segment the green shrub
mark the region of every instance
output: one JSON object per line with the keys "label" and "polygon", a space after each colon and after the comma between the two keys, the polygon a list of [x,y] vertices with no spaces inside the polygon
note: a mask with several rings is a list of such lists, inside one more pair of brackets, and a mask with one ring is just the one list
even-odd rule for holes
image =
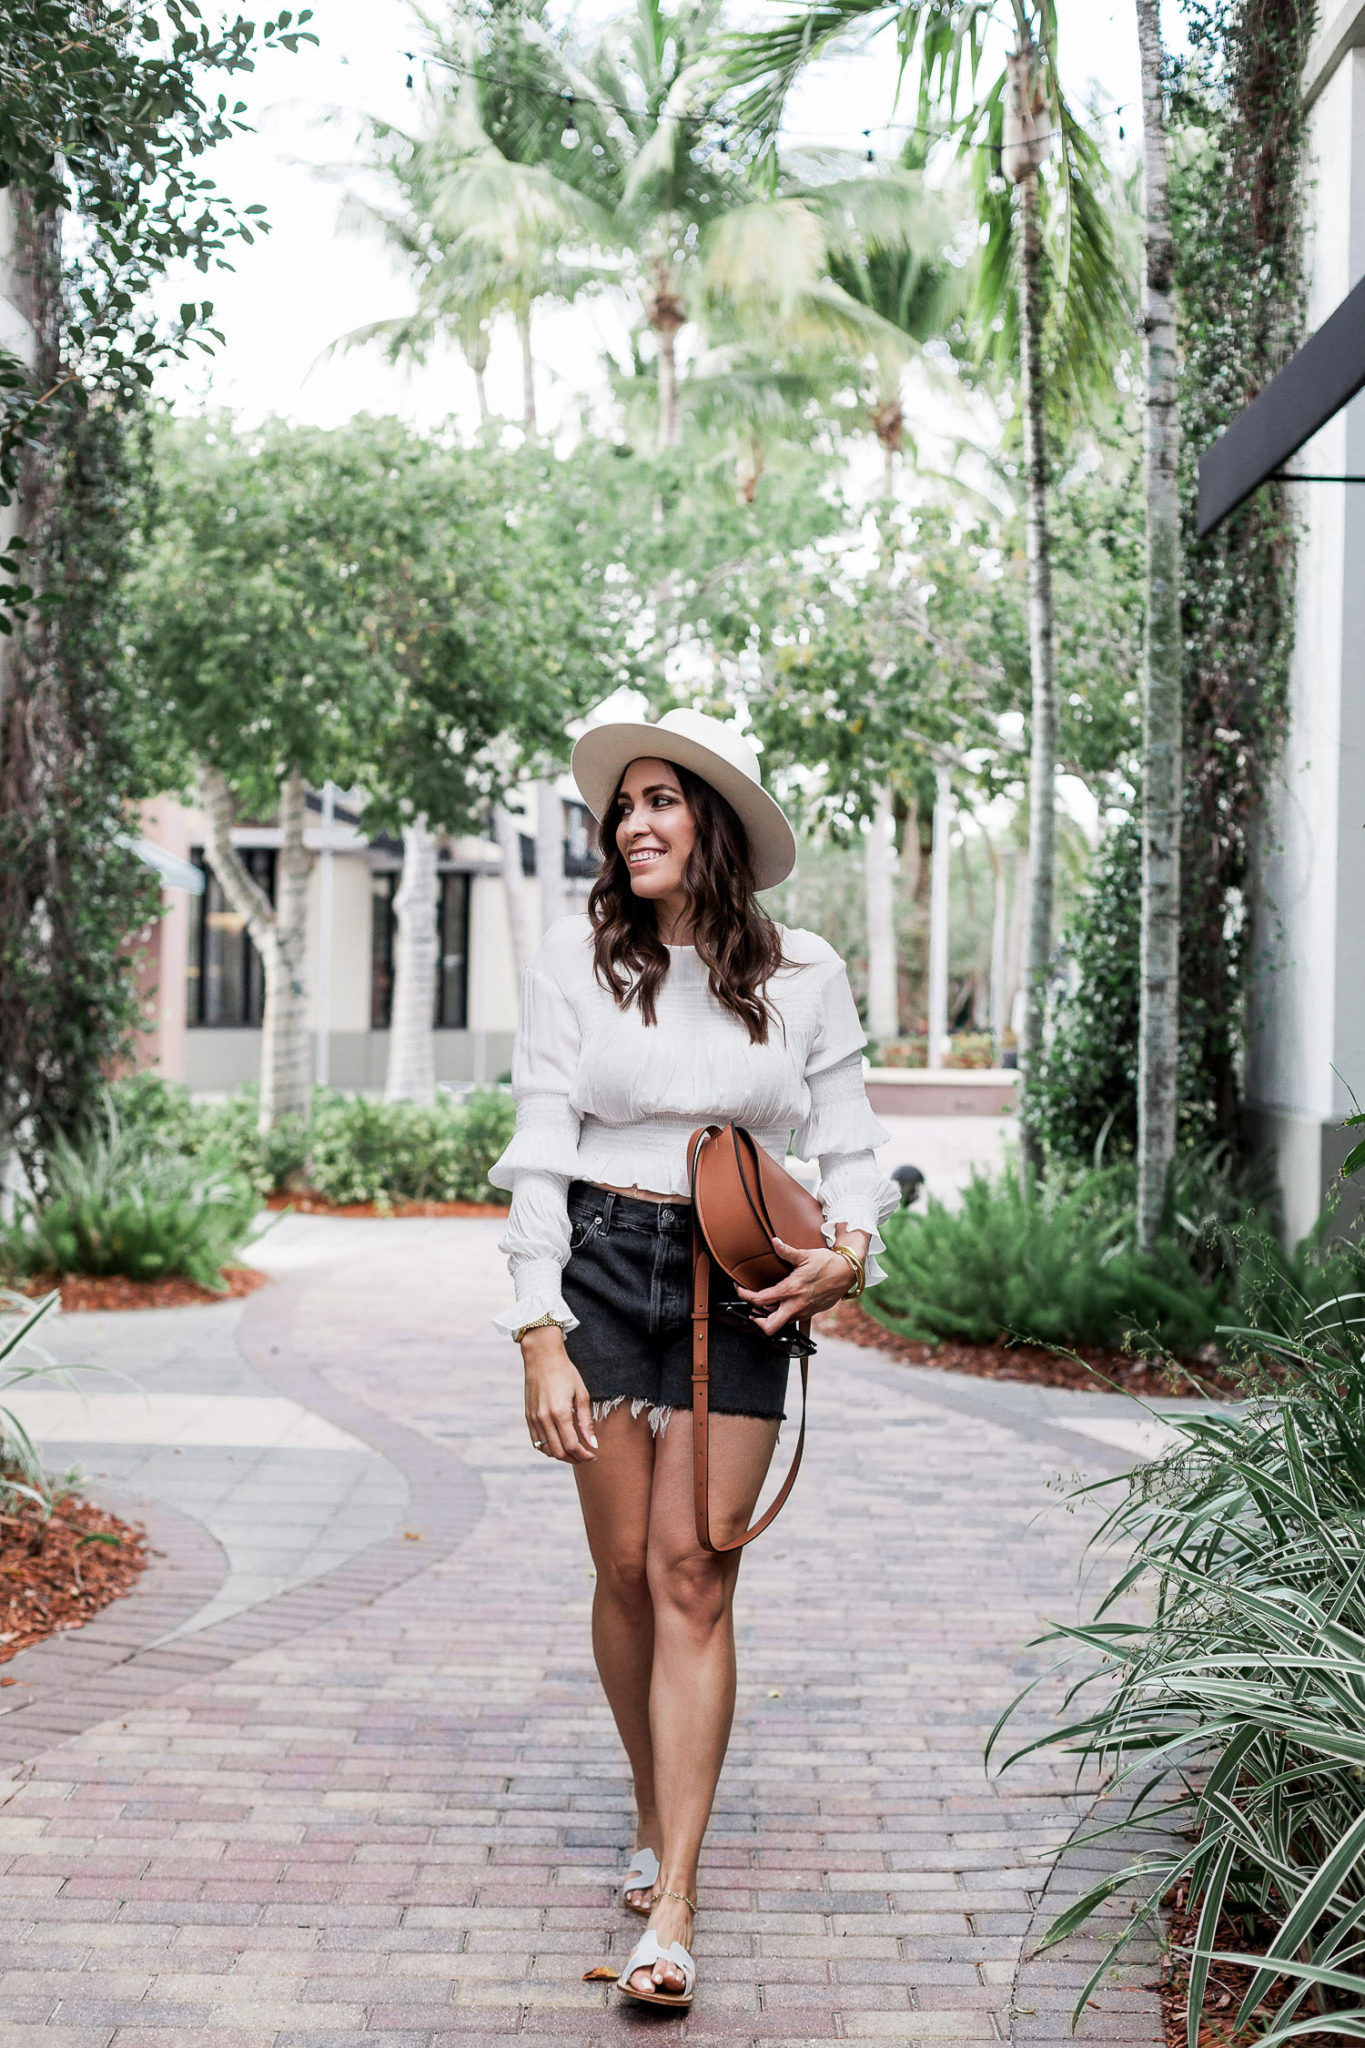
{"label": "green shrub", "polygon": [[955,1210],[932,1198],[923,1212],[907,1210],[892,1216],[884,1229],[886,1278],[867,1299],[868,1309],[893,1332],[924,1341],[996,1342],[1004,1335],[1043,1344],[1121,1346],[1134,1331],[1173,1353],[1191,1353],[1212,1336],[1227,1287],[1198,1273],[1181,1245],[1165,1239],[1149,1257],[1134,1251],[1130,1173],[1115,1166],[1067,1185],[1054,1177],[1044,1188],[1024,1193],[1015,1174],[974,1175]]}
{"label": "green shrub", "polygon": [[[1117,1481],[1124,1495],[1095,1540],[1121,1556],[1119,1578],[1086,1624],[1049,1631],[1067,1687],[1064,1721],[1006,1760],[1052,1745],[1114,1785],[1125,1828],[1152,1819],[1140,1860],[1107,1876],[1050,1926],[1047,1941],[1063,1939],[1122,1886],[1140,1886],[1144,1905],[1080,1996],[1078,2014],[1100,1975],[1176,1881],[1188,1873],[1198,1924],[1192,1947],[1188,2004],[1193,2038],[1210,1967],[1243,1959],[1217,1950],[1220,1914],[1272,1932],[1239,2011],[1226,2014],[1226,2036],[1277,2044],[1317,2024],[1316,2039],[1365,2036],[1365,1952],[1359,1936],[1365,1905],[1365,1326],[1358,1301],[1321,1310],[1294,1341],[1256,1330],[1224,1333],[1246,1362],[1250,1399],[1246,1406],[1174,1420],[1181,1441],[1165,1458]],[[1116,1604],[1138,1581],[1156,1586],[1144,1619],[1132,1620]],[[1277,1978],[1289,1995],[1271,2016],[1258,2007]]]}
{"label": "green shrub", "polygon": [[11,1219],[0,1227],[0,1269],[13,1276],[44,1272],[152,1280],[179,1274],[215,1291],[222,1288],[221,1268],[236,1258],[248,1238],[258,1202],[246,1178],[209,1159],[187,1154],[145,1128],[124,1126],[110,1103],[104,1126],[78,1144],[59,1139],[49,1153],[47,1189],[43,1201],[20,1200]]}
{"label": "green shrub", "polygon": [[509,1142],[516,1115],[510,1096],[494,1091],[478,1091],[456,1102],[444,1097],[433,1107],[360,1098],[333,1098],[317,1111],[308,1138],[308,1182],[322,1197],[336,1203],[419,1201],[496,1201],[497,1195],[487,1182],[487,1169]]}
{"label": "green shrub", "polygon": [[[264,1137],[257,1132],[258,1089],[248,1084],[220,1103],[194,1105],[184,1085],[144,1071],[117,1082],[110,1092],[120,1122],[190,1157],[213,1162],[245,1178],[260,1198],[301,1181],[305,1164],[307,1129],[301,1117],[287,1116]],[[330,1091],[314,1090],[314,1111],[335,1098]]]}

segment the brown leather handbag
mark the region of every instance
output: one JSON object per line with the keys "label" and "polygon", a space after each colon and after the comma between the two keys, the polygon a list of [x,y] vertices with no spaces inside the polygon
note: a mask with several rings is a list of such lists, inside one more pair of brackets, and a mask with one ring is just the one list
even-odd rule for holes
{"label": "brown leather handbag", "polygon": [[770,1525],[787,1501],[800,1467],[805,1439],[810,1320],[802,1318],[795,1326],[801,1342],[802,1415],[800,1433],[790,1469],[772,1504],[755,1524],[732,1542],[714,1541],[709,1523],[709,1404],[710,1256],[735,1283],[752,1291],[775,1285],[793,1268],[773,1247],[774,1236],[800,1249],[824,1248],[821,1205],[740,1126],[728,1124],[699,1128],[689,1138],[688,1159],[693,1218],[693,1351],[694,1505],[698,1541],[715,1554],[737,1550],[752,1541]]}

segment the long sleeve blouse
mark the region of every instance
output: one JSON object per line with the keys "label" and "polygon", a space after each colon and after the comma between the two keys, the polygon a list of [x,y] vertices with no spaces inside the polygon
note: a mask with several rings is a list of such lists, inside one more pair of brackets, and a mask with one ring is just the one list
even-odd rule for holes
{"label": "long sleeve blouse", "polygon": [[776,1016],[767,1045],[752,1044],[746,1029],[710,992],[707,970],[691,947],[670,947],[670,966],[657,997],[657,1024],[645,1026],[635,1005],[623,1010],[595,978],[590,920],[579,914],[555,922],[525,969],[511,1075],[517,1116],[514,1140],[489,1171],[490,1182],[512,1193],[508,1227],[501,1241],[515,1285],[515,1305],[494,1320],[508,1333],[545,1314],[577,1327],[562,1295],[562,1273],[569,1251],[567,1188],[576,1178],[687,1197],[687,1138],[699,1124],[733,1121],[747,1128],[775,1159],[818,1160],[826,1240],[833,1243],[837,1224],[869,1234],[868,1284],[881,1278],[879,1224],[898,1206],[899,1192],[877,1167],[873,1149],[888,1138],[868,1106],[860,1058],[865,1041],[842,960],[821,937],[800,929],[780,928],[784,962],[765,990]]}

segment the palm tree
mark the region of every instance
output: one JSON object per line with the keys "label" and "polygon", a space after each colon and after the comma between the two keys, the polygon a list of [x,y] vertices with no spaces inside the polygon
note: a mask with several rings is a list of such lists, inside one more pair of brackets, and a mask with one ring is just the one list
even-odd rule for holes
{"label": "palm tree", "polygon": [[472,25],[463,23],[452,46],[438,45],[436,55],[450,64],[449,80],[426,95],[427,121],[418,135],[375,122],[370,170],[380,172],[393,188],[395,203],[385,204],[352,194],[345,210],[350,220],[376,228],[407,264],[417,290],[417,306],[411,314],[369,324],[341,338],[344,348],[381,342],[392,360],[421,360],[438,337],[456,342],[474,373],[481,419],[489,417],[484,381],[492,322],[500,312],[512,315],[522,359],[522,422],[529,440],[538,434],[531,318],[540,300],[567,302],[601,281],[602,272],[585,252],[610,239],[610,224],[589,198],[556,175],[553,165],[518,159],[488,133],[483,100],[485,85]]}
{"label": "palm tree", "polygon": [[[1075,117],[1063,93],[1057,66],[1055,0],[825,0],[770,29],[731,38],[728,73],[734,82],[751,86],[743,117],[774,146],[786,95],[803,68],[841,35],[873,22],[895,26],[902,74],[914,76],[921,116],[947,120],[959,150],[975,161],[979,212],[987,239],[978,277],[978,306],[985,332],[1017,355],[1024,445],[1032,718],[1030,782],[1029,909],[1021,1060],[1026,1070],[1041,1050],[1045,983],[1051,957],[1056,849],[1057,704],[1050,552],[1047,517],[1049,364],[1060,396],[1083,399],[1106,376],[1127,320],[1127,294],[1104,197],[1105,171],[1097,146]],[[1013,27],[1014,45],[996,76],[982,82],[988,32],[1004,22]],[[1040,1147],[1025,1123],[1021,1138],[1021,1169],[1032,1179],[1042,1167]],[[1041,167],[1055,155],[1055,175],[1045,188]]]}

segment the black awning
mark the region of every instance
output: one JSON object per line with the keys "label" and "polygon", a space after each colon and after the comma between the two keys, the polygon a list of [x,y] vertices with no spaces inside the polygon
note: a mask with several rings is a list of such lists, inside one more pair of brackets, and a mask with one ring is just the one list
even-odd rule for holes
{"label": "black awning", "polygon": [[1198,464],[1197,534],[1207,535],[1261,484],[1276,474],[1292,455],[1365,386],[1365,283],[1363,279],[1309,340],[1238,417]]}

